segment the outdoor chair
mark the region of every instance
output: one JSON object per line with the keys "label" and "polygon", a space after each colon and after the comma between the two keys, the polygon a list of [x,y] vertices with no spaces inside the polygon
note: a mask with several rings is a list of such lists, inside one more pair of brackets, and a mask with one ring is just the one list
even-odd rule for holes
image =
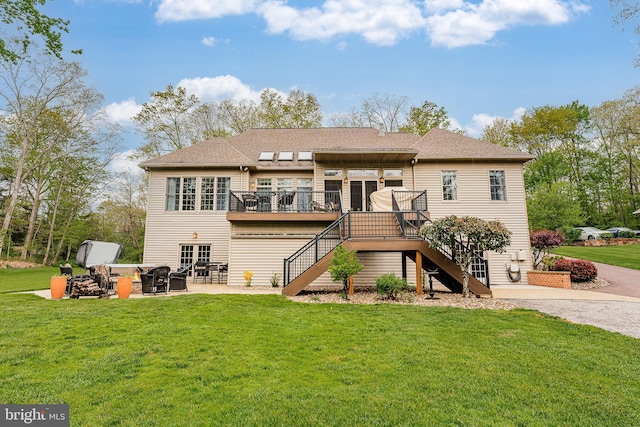
{"label": "outdoor chair", "polygon": [[141,274],[142,294],[149,293],[156,294],[161,292],[168,293],[168,287],[170,267],[166,266],[159,266],[151,269],[145,273]]}
{"label": "outdoor chair", "polygon": [[333,207],[331,202],[328,202],[324,205],[316,201],[311,202],[313,210],[317,212],[333,212]]}
{"label": "outdoor chair", "polygon": [[187,277],[189,272],[191,268],[191,265],[189,265],[169,273],[169,291],[188,291],[187,284]]}
{"label": "outdoor chair", "polygon": [[255,211],[257,210],[258,202],[258,198],[256,194],[242,194],[242,197],[244,205],[246,211]]}
{"label": "outdoor chair", "polygon": [[293,209],[293,203],[296,192],[295,191],[293,192],[286,192],[279,197],[278,202],[279,211],[292,211]]}
{"label": "outdoor chair", "polygon": [[66,264],[68,265],[61,265],[59,266],[61,275],[72,276],[73,274],[73,269],[70,265]]}
{"label": "outdoor chair", "polygon": [[209,263],[206,261],[198,261],[195,263],[194,270],[194,277],[193,284],[197,283],[198,279],[202,279],[203,282],[206,282],[206,279],[208,272],[207,268]]}
{"label": "outdoor chair", "polygon": [[272,192],[259,191],[257,192],[258,202],[258,211],[263,212],[271,212],[272,208]]}

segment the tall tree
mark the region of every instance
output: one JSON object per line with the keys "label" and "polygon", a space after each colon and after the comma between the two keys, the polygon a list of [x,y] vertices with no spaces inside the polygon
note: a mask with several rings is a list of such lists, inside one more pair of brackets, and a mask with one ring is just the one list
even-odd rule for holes
{"label": "tall tree", "polygon": [[406,109],[408,104],[408,98],[405,96],[400,96],[389,94],[380,94],[376,93],[372,97],[365,99],[360,108],[360,113],[370,127],[382,130],[386,132],[397,132],[404,121],[406,113]]}
{"label": "tall tree", "polygon": [[511,134],[511,128],[515,123],[511,120],[500,117],[498,117],[485,127],[480,138],[482,140],[509,148],[517,149],[517,142],[514,141]]}
{"label": "tall tree", "polygon": [[13,186],[6,206],[4,219],[0,231],[0,243],[4,242],[20,195],[24,190],[24,184],[37,164],[28,160],[37,158],[46,160],[55,152],[64,136],[44,139],[38,137],[43,125],[52,112],[57,113],[66,126],[51,128],[68,134],[81,132],[95,125],[100,120],[96,113],[103,98],[95,90],[85,85],[84,81],[85,73],[77,63],[65,63],[51,55],[35,52],[14,62],[8,61],[0,62],[1,71],[0,76],[0,98],[3,102],[2,108],[8,113],[1,118],[0,130],[4,147],[16,154],[10,166],[13,173]]}
{"label": "tall tree", "polygon": [[399,129],[400,131],[413,133],[421,136],[426,134],[433,128],[450,129],[451,125],[448,115],[445,109],[430,101],[426,101],[419,107],[411,106],[405,122]]}
{"label": "tall tree", "polygon": [[[46,5],[46,0],[3,0],[0,4],[0,21],[5,27],[5,33],[9,32],[16,35],[14,39],[16,43],[7,43],[4,38],[0,38],[0,58],[14,62],[26,55],[32,43],[31,35],[41,36],[45,43],[46,50],[61,60],[63,46],[61,38],[62,32],[68,33],[69,21],[61,18],[50,17],[42,13],[37,7]],[[72,53],[81,53],[81,50],[73,50]]]}
{"label": "tall tree", "polygon": [[144,136],[146,142],[139,150],[141,158],[153,158],[188,146],[193,143],[203,141],[204,137],[194,131],[192,116],[194,109],[200,105],[199,99],[194,95],[188,95],[185,88],[172,86],[170,83],[165,90],[152,93],[150,102],[143,104],[141,110],[133,119],[136,123],[138,129]]}
{"label": "tall tree", "polygon": [[[638,1],[622,0],[610,0],[610,4],[614,9],[618,9],[617,14],[614,18],[614,23],[619,24],[623,24],[627,21],[632,21],[637,20],[640,15],[640,4]],[[638,56],[634,63],[635,68],[640,66],[640,56]],[[640,34],[640,25],[636,25],[634,32],[637,34]]]}

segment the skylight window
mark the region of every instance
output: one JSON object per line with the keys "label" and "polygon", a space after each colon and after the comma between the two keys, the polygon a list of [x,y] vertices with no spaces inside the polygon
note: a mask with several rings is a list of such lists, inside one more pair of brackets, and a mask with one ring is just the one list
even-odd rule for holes
{"label": "skylight window", "polygon": [[259,160],[262,161],[272,161],[274,157],[274,152],[272,151],[264,151],[260,153]]}
{"label": "skylight window", "polygon": [[301,161],[308,161],[312,160],[312,152],[310,151],[300,151],[298,154],[298,160]]}
{"label": "skylight window", "polygon": [[281,161],[292,161],[293,159],[293,152],[289,151],[282,151],[284,152],[280,152],[279,155],[278,160]]}

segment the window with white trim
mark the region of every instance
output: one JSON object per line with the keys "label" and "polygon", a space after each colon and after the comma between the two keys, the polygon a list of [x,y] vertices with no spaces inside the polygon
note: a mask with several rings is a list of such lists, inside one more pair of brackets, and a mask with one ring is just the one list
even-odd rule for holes
{"label": "window with white trim", "polygon": [[224,211],[228,210],[228,203],[230,187],[230,177],[217,177],[217,193],[216,191],[217,202],[216,208],[220,211]]}
{"label": "window with white trim", "polygon": [[215,210],[215,198],[216,194],[215,187],[215,178],[211,177],[203,177],[201,180],[201,188],[200,209],[204,211],[205,210]]}
{"label": "window with white trim", "polygon": [[505,172],[502,170],[493,170],[489,172],[491,201],[506,201],[506,187]]}
{"label": "window with white trim", "polygon": [[453,201],[457,200],[457,171],[442,171],[442,188],[443,200],[448,201]]}

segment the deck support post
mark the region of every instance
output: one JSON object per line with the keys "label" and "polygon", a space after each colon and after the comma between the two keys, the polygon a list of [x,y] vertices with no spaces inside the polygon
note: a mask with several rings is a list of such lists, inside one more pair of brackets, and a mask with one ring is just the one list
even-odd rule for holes
{"label": "deck support post", "polygon": [[416,289],[417,295],[422,295],[423,293],[422,280],[422,254],[419,250],[415,252],[416,266]]}
{"label": "deck support post", "polygon": [[402,270],[402,278],[406,280],[407,278],[407,254],[404,250],[402,253],[401,251]]}
{"label": "deck support post", "polygon": [[350,276],[349,279],[349,285],[348,294],[349,296],[353,296],[354,294],[354,289],[353,276]]}

